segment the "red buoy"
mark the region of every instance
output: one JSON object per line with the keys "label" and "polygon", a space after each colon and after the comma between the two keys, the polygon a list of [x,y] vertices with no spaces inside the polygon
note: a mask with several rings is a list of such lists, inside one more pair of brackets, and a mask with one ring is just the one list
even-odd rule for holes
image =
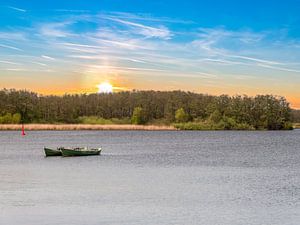
{"label": "red buoy", "polygon": [[22,136],[23,136],[27,135],[25,133],[24,124],[22,124]]}

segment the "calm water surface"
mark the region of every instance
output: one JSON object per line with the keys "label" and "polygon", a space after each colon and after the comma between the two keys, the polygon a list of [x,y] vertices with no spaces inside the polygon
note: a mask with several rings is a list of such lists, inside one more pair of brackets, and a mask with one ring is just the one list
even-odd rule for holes
{"label": "calm water surface", "polygon": [[[27,137],[21,137],[19,132],[0,132],[0,225],[63,225],[134,224],[138,225],[157,224],[249,225],[300,225],[300,130],[281,132],[247,132],[225,131],[214,132],[114,131],[42,131],[28,132]],[[103,154],[99,156],[66,158],[58,157],[44,158],[43,146],[55,147],[60,146],[78,146],[103,147]]]}

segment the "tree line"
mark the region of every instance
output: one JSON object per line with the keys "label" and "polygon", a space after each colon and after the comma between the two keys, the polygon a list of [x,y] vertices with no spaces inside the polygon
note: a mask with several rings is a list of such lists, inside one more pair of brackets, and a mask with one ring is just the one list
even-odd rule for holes
{"label": "tree line", "polygon": [[104,94],[66,94],[62,96],[48,95],[40,95],[36,93],[24,90],[2,89],[0,92],[0,123],[78,123],[89,118],[100,118],[106,120],[113,119],[120,122],[123,120],[138,124],[158,124],[187,123],[220,124],[221,128],[249,127],[256,129],[269,129],[273,130],[291,128],[291,119],[299,117],[299,113],[293,113],[286,99],[283,97],[271,95],[258,95],[254,97],[243,95],[232,96],[224,95],[217,96],[180,91],[130,91],[116,93]]}
{"label": "tree line", "polygon": [[300,110],[292,110],[291,114],[291,118],[294,123],[300,123]]}

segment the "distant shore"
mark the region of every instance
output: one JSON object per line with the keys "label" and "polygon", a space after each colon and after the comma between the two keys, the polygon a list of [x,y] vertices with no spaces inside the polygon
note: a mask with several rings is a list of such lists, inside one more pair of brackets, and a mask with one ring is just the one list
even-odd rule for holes
{"label": "distant shore", "polygon": [[[212,130],[223,130],[221,129],[208,129],[181,128],[180,126],[176,126],[176,123],[174,126],[170,125],[144,125],[122,124],[25,124],[25,130],[58,130],[56,131],[73,130],[139,130],[160,131],[183,130],[201,130],[205,131]],[[16,130],[20,130],[22,129],[22,125],[20,124],[0,124],[0,131]],[[300,129],[300,123],[294,123],[293,126],[294,129]],[[246,130],[254,130],[252,129],[243,129]]]}
{"label": "distant shore", "polygon": [[[25,130],[151,130],[177,130],[175,127],[171,126],[146,125],[138,125],[124,124],[118,125],[114,124],[108,125],[101,125],[79,124],[25,124]],[[21,125],[19,124],[0,124],[0,130],[21,130]]]}

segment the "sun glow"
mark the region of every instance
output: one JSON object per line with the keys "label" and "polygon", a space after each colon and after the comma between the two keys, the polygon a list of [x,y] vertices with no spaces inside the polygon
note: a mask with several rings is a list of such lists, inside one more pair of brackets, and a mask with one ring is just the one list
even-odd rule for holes
{"label": "sun glow", "polygon": [[110,83],[106,82],[102,82],[101,84],[97,85],[98,89],[98,93],[112,93],[113,91],[113,87]]}

